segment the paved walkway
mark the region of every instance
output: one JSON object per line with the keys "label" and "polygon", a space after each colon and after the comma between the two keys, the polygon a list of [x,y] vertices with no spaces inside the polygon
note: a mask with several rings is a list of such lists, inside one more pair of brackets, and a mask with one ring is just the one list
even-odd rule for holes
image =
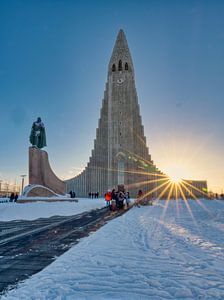
{"label": "paved walkway", "polygon": [[102,226],[108,221],[124,213],[126,211],[119,211],[116,213],[111,213],[108,208],[104,208],[82,213],[78,215],[66,217],[55,216],[55,217],[39,219],[32,221],[20,221],[0,222],[0,294],[6,290],[11,288],[20,281],[25,279],[41,270],[74,245],[78,243],[79,239],[86,236],[91,232],[96,230]]}

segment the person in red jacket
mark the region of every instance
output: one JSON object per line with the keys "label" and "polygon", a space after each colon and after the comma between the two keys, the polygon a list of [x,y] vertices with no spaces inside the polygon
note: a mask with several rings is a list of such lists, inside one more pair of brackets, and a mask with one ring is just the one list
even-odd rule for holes
{"label": "person in red jacket", "polygon": [[105,198],[106,206],[110,206],[112,195],[111,191],[109,189],[105,195]]}

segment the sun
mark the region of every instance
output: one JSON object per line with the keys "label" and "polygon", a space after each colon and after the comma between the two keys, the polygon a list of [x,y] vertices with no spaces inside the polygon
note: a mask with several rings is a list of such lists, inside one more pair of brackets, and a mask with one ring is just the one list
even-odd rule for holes
{"label": "sun", "polygon": [[181,182],[182,180],[182,178],[177,174],[173,174],[172,176],[168,176],[170,177],[170,181],[173,183],[177,184]]}
{"label": "sun", "polygon": [[183,168],[179,166],[175,165],[173,165],[168,168],[167,169],[167,174],[169,178],[170,182],[174,183],[175,184],[180,184],[184,177],[184,175],[185,173]]}

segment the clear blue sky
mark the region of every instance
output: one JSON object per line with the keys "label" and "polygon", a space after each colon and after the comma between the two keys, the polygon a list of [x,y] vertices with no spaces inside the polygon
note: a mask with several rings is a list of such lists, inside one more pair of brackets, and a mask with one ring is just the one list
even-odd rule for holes
{"label": "clear blue sky", "polygon": [[48,151],[53,169],[60,176],[64,178],[72,177],[79,168],[84,168],[91,152],[97,126],[107,74],[107,67],[118,30],[122,27],[126,34],[135,67],[136,83],[142,117],[148,144],[152,157],[159,168],[167,172],[175,165],[182,170],[184,178],[207,179],[211,188],[221,190],[224,186],[224,123],[223,118],[224,98],[224,1],[132,1],[128,0],[98,1],[47,0],[43,1],[7,1],[1,0],[0,5],[0,141],[0,178],[14,181],[21,174],[28,174],[28,160],[29,134],[32,123],[39,115],[45,123],[47,136]]}

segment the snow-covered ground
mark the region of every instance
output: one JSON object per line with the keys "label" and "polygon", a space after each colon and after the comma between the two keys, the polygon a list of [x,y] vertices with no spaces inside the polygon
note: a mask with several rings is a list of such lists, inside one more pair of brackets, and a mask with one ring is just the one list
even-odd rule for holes
{"label": "snow-covered ground", "polygon": [[192,213],[190,213],[183,201],[171,201],[165,214],[164,211],[165,201],[161,201],[154,206],[140,207],[135,207],[120,217],[113,220],[88,237],[83,239],[75,246],[42,271],[20,284],[17,289],[9,291],[2,299],[87,299],[154,299],[224,299],[224,202],[216,201],[202,200],[203,207],[193,200],[188,200]]}
{"label": "snow-covered ground", "polygon": [[39,218],[43,218],[50,217],[56,215],[66,216],[73,215],[86,211],[97,208],[104,207],[105,203],[104,199],[89,199],[82,198],[77,202],[70,202],[66,201],[56,202],[47,202],[39,201],[41,202],[23,203],[0,203],[0,221],[19,220],[23,219],[27,220],[31,220]]}

